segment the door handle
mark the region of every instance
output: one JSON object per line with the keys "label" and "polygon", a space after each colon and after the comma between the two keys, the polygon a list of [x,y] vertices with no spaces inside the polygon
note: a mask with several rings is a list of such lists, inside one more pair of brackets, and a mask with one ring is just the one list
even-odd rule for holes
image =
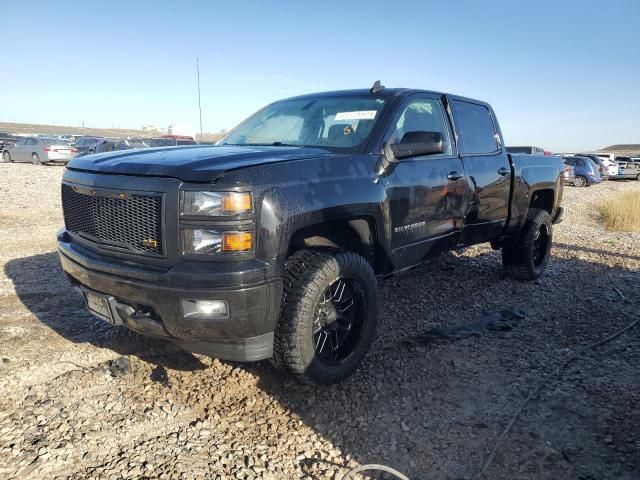
{"label": "door handle", "polygon": [[505,167],[501,167],[498,171],[499,175],[504,176],[505,176],[510,173],[510,170]]}
{"label": "door handle", "polygon": [[447,176],[448,180],[456,181],[463,178],[464,176],[463,174],[456,171],[451,171]]}

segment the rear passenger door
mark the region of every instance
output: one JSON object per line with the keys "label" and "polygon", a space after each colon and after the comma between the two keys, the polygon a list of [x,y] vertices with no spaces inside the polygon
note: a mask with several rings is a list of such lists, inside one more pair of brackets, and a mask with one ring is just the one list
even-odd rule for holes
{"label": "rear passenger door", "polygon": [[502,145],[500,132],[491,110],[485,105],[464,100],[454,99],[450,101],[457,131],[459,152],[464,167],[467,194],[466,201],[467,210],[465,216],[462,238],[462,244],[472,244],[486,242],[500,235],[508,217],[511,186],[511,171],[510,164],[506,151]]}
{"label": "rear passenger door", "polygon": [[[40,150],[42,146],[39,140],[35,138],[31,138],[27,140],[25,148],[22,154],[22,161],[28,162],[31,161],[32,153],[37,153],[41,156]],[[44,158],[43,161],[47,161]]]}

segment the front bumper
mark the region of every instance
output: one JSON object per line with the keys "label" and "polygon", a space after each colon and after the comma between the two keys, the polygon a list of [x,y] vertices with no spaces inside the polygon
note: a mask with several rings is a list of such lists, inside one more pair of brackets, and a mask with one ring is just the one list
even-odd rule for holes
{"label": "front bumper", "polygon": [[[279,313],[282,288],[281,278],[267,278],[265,263],[257,261],[245,265],[232,278],[227,271],[219,272],[208,270],[194,271],[190,277],[182,269],[177,276],[173,271],[141,266],[132,267],[131,262],[124,262],[86,250],[72,243],[67,233],[63,231],[58,235],[58,248],[62,267],[72,284],[82,289],[87,289],[107,296],[116,323],[120,323],[137,332],[169,340],[187,350],[210,355],[227,360],[254,361],[272,357],[273,333]],[[181,299],[202,300],[225,300],[229,307],[229,318],[219,320],[184,317],[181,306]],[[229,284],[229,277],[234,279],[234,284]]]}

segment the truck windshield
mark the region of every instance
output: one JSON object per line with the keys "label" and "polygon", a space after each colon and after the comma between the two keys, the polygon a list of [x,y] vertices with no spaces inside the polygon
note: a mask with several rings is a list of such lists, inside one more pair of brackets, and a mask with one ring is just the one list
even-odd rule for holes
{"label": "truck windshield", "polygon": [[239,125],[220,141],[218,145],[297,146],[348,149],[357,149],[369,138],[374,125],[385,102],[384,98],[374,98],[370,97],[323,97],[286,100],[269,105]]}

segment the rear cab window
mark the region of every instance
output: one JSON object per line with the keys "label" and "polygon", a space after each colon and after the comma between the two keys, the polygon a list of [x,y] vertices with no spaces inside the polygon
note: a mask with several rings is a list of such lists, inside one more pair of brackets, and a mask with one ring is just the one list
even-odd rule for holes
{"label": "rear cab window", "polygon": [[491,113],[485,106],[458,100],[452,100],[452,105],[457,127],[459,134],[459,142],[461,153],[469,155],[478,154],[490,154],[495,153],[500,150],[500,146]]}

